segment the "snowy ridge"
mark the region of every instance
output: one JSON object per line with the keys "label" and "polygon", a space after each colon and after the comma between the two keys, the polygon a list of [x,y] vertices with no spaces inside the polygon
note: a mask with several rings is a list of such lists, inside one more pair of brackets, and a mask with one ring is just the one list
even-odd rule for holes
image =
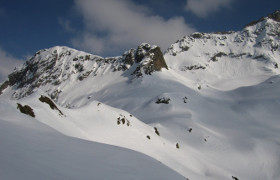
{"label": "snowy ridge", "polygon": [[151,75],[154,71],[159,71],[163,68],[168,68],[164,60],[163,56],[159,47],[155,46],[150,46],[149,44],[143,43],[136,50],[132,49],[124,53],[123,57],[115,57],[105,58],[76,50],[68,47],[55,47],[39,51],[21,67],[17,69],[13,73],[9,75],[9,80],[5,82],[19,91],[16,91],[13,96],[15,98],[21,98],[30,95],[38,88],[44,88],[46,92],[50,95],[52,99],[56,99],[60,91],[56,90],[71,83],[75,83],[83,80],[90,76],[91,77],[100,76],[114,72],[118,72],[117,75],[126,76],[130,79],[140,77],[146,74]]}
{"label": "snowy ridge", "polygon": [[[264,20],[252,26],[248,26],[241,31],[237,32],[205,33],[195,33],[180,40],[168,49],[165,56],[167,63],[170,68],[180,72],[186,71],[183,76],[189,77],[199,86],[213,86],[220,89],[232,89],[247,85],[253,85],[259,83],[273,75],[279,74],[280,72],[278,67],[280,63],[279,43],[280,33],[280,23],[266,17]],[[227,85],[224,81],[233,81],[239,82],[240,85],[232,87]],[[224,83],[227,87],[222,87],[218,85]]]}
{"label": "snowy ridge", "polygon": [[[15,179],[38,179],[47,180],[51,179],[55,180],[68,179],[83,179],[85,180],[100,179],[156,179],[160,180],[165,179],[184,179],[184,178],[161,163],[143,154],[123,148],[98,143],[70,137],[64,135],[28,116],[20,115],[14,111],[14,104],[2,99],[0,100],[0,111],[1,115],[0,122],[0,175],[2,180]],[[45,117],[53,118],[57,121],[65,121],[65,119],[55,118],[53,113],[46,108],[45,111],[51,114]],[[36,116],[41,109],[39,103],[37,107]],[[75,127],[72,131],[77,130]]]}
{"label": "snowy ridge", "polygon": [[[56,88],[61,85],[67,84],[72,81],[75,82],[80,81],[86,78],[90,75],[95,76],[100,73],[100,75],[108,70],[111,65],[118,69],[120,65],[121,67],[120,57],[112,58],[104,58],[75,50],[67,47],[54,47],[49,49],[39,51],[29,60],[24,64],[24,66],[17,70],[9,76],[9,82],[11,85],[15,85],[16,89],[21,89],[20,92],[16,92],[14,95],[15,98],[21,98],[31,94],[35,89],[41,87],[45,87],[46,91],[50,91],[50,95],[53,99],[57,96],[59,92],[52,90]],[[56,87],[52,89],[51,86]]]}
{"label": "snowy ridge", "polygon": [[[280,78],[279,73],[280,53],[279,44],[280,32],[279,28],[280,24],[276,19],[268,17],[245,27],[242,31],[236,32],[204,33],[195,33],[176,42],[163,55],[158,47],[144,43],[135,49],[130,49],[120,57],[105,58],[79,51],[66,47],[55,47],[40,51],[22,66],[14,71],[0,88],[0,105],[1,119],[10,123],[13,119],[38,122],[42,123],[69,137],[74,137],[83,140],[98,142],[131,149],[145,154],[164,164],[189,180],[198,179],[266,179],[270,180],[279,179],[280,150],[279,101]],[[27,105],[33,110],[34,118],[20,112]],[[169,170],[170,179],[182,179],[179,175]],[[24,128],[24,123],[15,122]],[[58,110],[50,107],[56,106]],[[154,167],[158,167],[155,162]]]}

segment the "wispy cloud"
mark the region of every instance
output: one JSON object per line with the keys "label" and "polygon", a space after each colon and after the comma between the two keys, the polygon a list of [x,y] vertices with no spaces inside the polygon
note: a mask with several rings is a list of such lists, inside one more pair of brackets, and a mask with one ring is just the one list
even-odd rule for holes
{"label": "wispy cloud", "polygon": [[11,55],[6,52],[2,49],[0,47],[0,83],[6,79],[9,73],[10,74],[12,72],[15,67],[23,63],[23,61],[15,58]]}
{"label": "wispy cloud", "polygon": [[194,28],[187,24],[185,22],[183,17],[175,17],[168,19],[164,19],[163,17],[153,14],[148,7],[140,6],[134,3],[130,0],[76,0],[75,3],[76,7],[83,17],[84,27],[85,25],[84,31],[72,40],[73,46],[98,54],[103,54],[105,53],[110,54],[119,53],[124,50],[138,45],[143,42],[159,45],[164,50],[172,44],[176,40],[194,31]]}
{"label": "wispy cloud", "polygon": [[58,22],[60,26],[64,28],[66,31],[72,33],[76,32],[76,30],[71,26],[71,22],[69,20],[62,18],[58,18]]}
{"label": "wispy cloud", "polygon": [[214,13],[218,11],[222,8],[229,8],[233,0],[187,0],[187,3],[185,7],[185,10],[194,13],[196,16],[204,18],[208,16],[209,14]]}

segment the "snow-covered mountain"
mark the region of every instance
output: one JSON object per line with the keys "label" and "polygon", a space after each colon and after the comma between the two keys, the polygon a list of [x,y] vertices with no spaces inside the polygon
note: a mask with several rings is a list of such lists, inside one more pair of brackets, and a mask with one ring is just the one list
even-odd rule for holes
{"label": "snow-covered mountain", "polygon": [[[280,11],[276,12],[247,25],[243,30],[236,32],[194,33],[176,42],[163,54],[159,47],[143,43],[135,49],[131,49],[118,57],[105,58],[66,47],[57,47],[41,50],[14,71],[0,87],[1,111],[0,122],[12,130],[4,131],[2,136],[16,130],[14,124],[20,128],[18,135],[28,130],[34,134],[50,127],[64,135],[58,135],[72,147],[76,144],[82,147],[86,140],[93,144],[86,146],[120,152],[118,148],[92,143],[97,142],[127,148],[148,155],[172,169],[168,170],[165,166],[159,167],[156,161],[149,159],[143,163],[155,162],[150,166],[158,176],[143,176],[135,175],[134,179],[159,179],[163,177],[177,179],[184,177],[190,179],[279,179],[280,129],[279,117],[280,99],[280,72],[279,68],[280,62]],[[125,179],[129,179],[135,172],[124,165],[130,160],[126,159],[122,165],[110,164],[109,168],[117,168],[112,173],[116,179],[123,179],[117,172],[121,171],[128,175]],[[19,142],[14,138],[4,138],[5,143],[0,144],[0,160],[0,167],[5,167],[7,149],[18,146],[8,146],[7,141]],[[56,151],[56,145],[62,141],[50,143],[51,151]],[[30,153],[25,154],[24,150],[15,151],[25,158],[29,157]],[[55,158],[57,154],[47,153],[41,158]],[[141,156],[126,150],[120,150],[130,156]],[[114,157],[110,157],[103,161],[104,165]],[[13,157],[11,166],[17,163],[17,159]],[[2,171],[7,177],[11,177],[8,171]],[[88,147],[83,159],[90,154]],[[43,150],[32,145],[36,152]],[[139,159],[135,158],[131,161],[137,164]],[[25,167],[17,166],[20,172]],[[56,133],[49,135],[55,139]],[[23,136],[20,141],[30,137]],[[40,163],[38,169],[45,167]],[[35,142],[40,140],[41,134]],[[92,165],[91,160],[87,165]]]}
{"label": "snow-covered mountain", "polygon": [[[253,85],[261,82],[271,76],[280,73],[279,66],[280,62],[279,49],[280,27],[279,10],[269,17],[263,18],[246,26],[242,31],[236,32],[197,33],[187,36],[173,44],[167,51],[165,57],[170,68],[180,71],[187,71],[183,74],[196,80],[197,84],[201,86],[210,85],[216,88],[229,90],[237,88],[237,87]],[[231,82],[235,80],[235,84]]]}

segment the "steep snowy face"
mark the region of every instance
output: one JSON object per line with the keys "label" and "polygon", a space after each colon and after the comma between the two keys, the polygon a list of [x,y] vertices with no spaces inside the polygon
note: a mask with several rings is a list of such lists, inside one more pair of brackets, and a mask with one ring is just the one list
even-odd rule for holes
{"label": "steep snowy face", "polygon": [[1,92],[10,85],[16,90],[12,97],[16,98],[21,98],[31,94],[38,88],[43,89],[55,100],[60,92],[58,87],[69,86],[69,82],[79,82],[89,77],[93,78],[96,76],[101,76],[109,73],[116,72],[115,75],[119,76],[123,75],[131,79],[141,77],[144,75],[151,75],[154,71],[159,71],[163,68],[167,68],[166,64],[161,51],[159,47],[143,43],[136,50],[132,49],[124,53],[124,56],[105,58],[80,51],[66,47],[55,47],[39,51],[21,67],[17,69],[11,74],[9,76],[9,80],[2,84],[1,88]]}
{"label": "steep snowy face", "polygon": [[[170,69],[176,70],[184,76],[192,80],[194,84],[198,84],[198,86],[213,86],[220,89],[233,89],[241,86],[252,85],[263,81],[272,75],[279,74],[280,72],[278,67],[280,63],[280,52],[279,45],[280,33],[279,12],[277,12],[263,19],[247,26],[242,31],[234,32],[199,33],[194,33],[178,41],[167,50],[164,57]],[[224,87],[218,85],[227,81],[236,81],[235,86],[230,85],[222,86]]]}

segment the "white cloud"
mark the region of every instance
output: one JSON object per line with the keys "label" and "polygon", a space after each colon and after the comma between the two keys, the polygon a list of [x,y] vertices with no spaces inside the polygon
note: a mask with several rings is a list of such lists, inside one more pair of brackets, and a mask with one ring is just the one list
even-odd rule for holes
{"label": "white cloud", "polygon": [[187,0],[187,3],[184,10],[189,11],[200,17],[205,17],[209,15],[211,13],[217,12],[218,11],[222,8],[229,8],[233,0]]}
{"label": "white cloud", "polygon": [[189,34],[195,30],[184,22],[184,18],[180,17],[174,17],[167,20],[162,17],[153,14],[147,7],[136,5],[130,0],[76,0],[75,3],[76,7],[83,17],[85,29],[81,34],[72,40],[73,46],[98,54],[109,54],[120,53],[124,50],[130,48],[135,47],[143,42],[159,45],[164,50],[168,47],[175,41],[184,36]]}
{"label": "white cloud", "polygon": [[96,35],[86,32],[84,32],[77,38],[72,39],[72,44],[74,47],[78,47],[86,51],[87,51],[95,53],[102,53],[105,49],[105,41],[107,40],[97,37]]}
{"label": "white cloud", "polygon": [[0,83],[6,79],[8,75],[8,74],[12,73],[13,69],[17,66],[24,63],[23,62],[22,60],[19,60],[15,58],[0,48]]}

